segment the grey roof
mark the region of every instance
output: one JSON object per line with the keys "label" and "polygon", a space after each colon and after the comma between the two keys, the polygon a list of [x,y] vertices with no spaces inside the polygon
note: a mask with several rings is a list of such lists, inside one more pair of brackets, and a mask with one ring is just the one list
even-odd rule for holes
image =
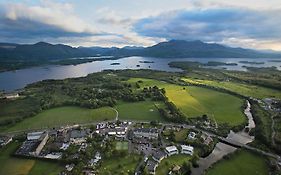
{"label": "grey roof", "polygon": [[86,136],[87,135],[85,130],[73,130],[72,132],[71,130],[70,137],[73,138],[82,138]]}
{"label": "grey roof", "polygon": [[167,155],[164,151],[158,150],[157,150],[153,152],[153,157],[158,160],[159,160]]}
{"label": "grey roof", "polygon": [[139,132],[152,133],[158,133],[158,130],[155,128],[138,128],[134,129],[134,132]]}
{"label": "grey roof", "polygon": [[154,161],[150,160],[147,162],[147,168],[149,172],[154,172],[156,168],[158,165],[158,163]]}

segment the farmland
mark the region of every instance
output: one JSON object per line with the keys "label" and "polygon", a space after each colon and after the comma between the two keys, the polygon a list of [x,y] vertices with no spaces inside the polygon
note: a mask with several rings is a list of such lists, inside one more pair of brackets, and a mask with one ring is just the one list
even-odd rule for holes
{"label": "farmland", "polygon": [[130,103],[121,102],[117,104],[116,108],[119,114],[119,119],[124,119],[124,120],[128,119],[133,120],[140,120],[153,121],[155,120],[160,121],[164,121],[164,120],[160,115],[156,106],[162,107],[164,104],[161,102],[155,102],[147,100],[147,101],[138,102]]}
{"label": "farmland", "polygon": [[262,157],[252,153],[243,150],[233,154],[229,159],[220,162],[214,165],[214,167],[210,169],[207,173],[207,175],[223,175],[227,174],[236,175],[264,175],[268,174],[268,168],[266,164],[265,159]]}
{"label": "farmland", "polygon": [[22,175],[33,175],[38,174],[47,175],[51,175],[59,173],[63,168],[59,164],[55,163],[48,162],[36,160],[28,159],[24,159],[12,157],[11,155],[19,145],[20,144],[15,142],[10,144],[6,147],[0,149],[0,160],[1,166],[0,171],[0,175],[8,175],[6,174],[13,175],[17,175],[21,174]]}
{"label": "farmland", "polygon": [[183,78],[183,80],[189,83],[194,84],[206,85],[224,89],[240,94],[244,96],[248,96],[258,98],[270,98],[268,97],[277,98],[281,98],[281,95],[280,91],[268,88],[262,87],[255,85],[241,83],[226,81],[205,80],[187,78]]}
{"label": "farmland", "polygon": [[156,171],[156,175],[164,175],[168,174],[170,169],[177,165],[181,167],[184,162],[188,162],[189,161],[191,157],[186,155],[180,154],[178,155],[174,155],[164,159],[164,161],[163,159],[157,168]]}
{"label": "farmland", "polygon": [[77,107],[67,106],[69,107],[60,107],[46,110],[40,113],[33,117],[28,118],[16,124],[7,130],[8,131],[14,131],[30,129],[42,128],[51,127],[62,125],[71,124],[83,123],[99,121],[106,120],[115,119],[116,113],[114,110],[108,107],[101,108],[97,109],[89,109]]}
{"label": "farmland", "polygon": [[143,82],[138,84],[142,87],[157,86],[161,88],[165,88],[166,94],[169,100],[173,102],[186,116],[190,117],[194,117],[201,116],[205,114],[209,115],[219,123],[228,123],[233,126],[238,125],[245,121],[244,113],[243,115],[241,107],[243,104],[243,100],[237,97],[224,93],[213,90],[208,89],[194,86],[181,86],[167,83],[151,79],[131,78],[128,82],[133,84],[139,81]]}

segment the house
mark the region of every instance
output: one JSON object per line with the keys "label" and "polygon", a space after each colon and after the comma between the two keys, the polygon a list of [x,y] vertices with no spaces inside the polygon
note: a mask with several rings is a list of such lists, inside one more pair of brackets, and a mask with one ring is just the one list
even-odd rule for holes
{"label": "house", "polygon": [[135,129],[134,129],[133,133],[135,137],[142,138],[142,137],[150,139],[157,139],[158,137],[158,130],[154,128],[137,128]]}
{"label": "house", "polygon": [[170,156],[176,154],[178,154],[179,153],[177,147],[175,146],[168,146],[170,147],[166,147],[165,150],[169,157]]}
{"label": "house", "polygon": [[70,133],[70,142],[76,144],[80,144],[84,142],[86,142],[86,138],[87,134],[85,130],[72,130]]}
{"label": "house", "polygon": [[71,165],[67,164],[65,167],[68,172],[72,171],[73,167],[74,169],[75,164],[69,164]]}
{"label": "house", "polygon": [[154,175],[157,167],[158,165],[158,163],[154,161],[150,160],[148,161],[146,166],[149,173],[149,174],[153,174]]}
{"label": "house", "polygon": [[8,93],[10,94],[6,94],[5,93],[4,98],[9,99],[14,99],[20,97],[18,93]]}
{"label": "house", "polygon": [[211,136],[204,134],[202,134],[201,137],[203,139],[203,143],[206,145],[209,145],[212,141],[213,143],[213,140]]}
{"label": "house", "polygon": [[188,135],[188,139],[192,140],[196,139],[196,133],[194,132],[190,132]]}
{"label": "house", "polygon": [[182,145],[181,146],[181,153],[184,154],[193,155],[193,152],[194,148],[192,146]]}
{"label": "house", "polygon": [[165,158],[167,157],[167,155],[164,151],[160,150],[157,150],[152,153],[152,158],[159,163]]}

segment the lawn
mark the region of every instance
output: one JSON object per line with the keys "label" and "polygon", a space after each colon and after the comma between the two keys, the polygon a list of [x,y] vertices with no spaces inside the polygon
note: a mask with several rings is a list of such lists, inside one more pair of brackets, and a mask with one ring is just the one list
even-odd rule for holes
{"label": "lawn", "polygon": [[121,142],[116,142],[116,150],[122,150],[120,151],[127,150],[128,150],[128,142],[123,141],[125,142],[119,141]]}
{"label": "lawn", "polygon": [[101,167],[97,170],[100,172],[97,174],[105,175],[103,174],[110,175],[133,174],[140,160],[141,156],[139,155],[127,155],[123,157],[114,157],[102,160]]}
{"label": "lawn", "polygon": [[125,102],[119,102],[116,107],[117,110],[119,114],[119,119],[132,120],[151,121],[157,120],[158,121],[164,121],[164,120],[161,116],[156,106],[160,107],[165,105],[161,102],[147,101],[144,101],[140,102],[131,103]]}
{"label": "lawn", "polygon": [[219,123],[227,123],[233,126],[238,125],[246,121],[246,118],[243,113],[241,107],[245,101],[235,96],[228,94],[205,88],[194,86],[181,86],[167,83],[151,79],[131,78],[129,82],[133,84],[138,81],[142,79],[143,83],[139,83],[141,87],[157,86],[161,88],[165,88],[167,97],[171,101],[188,117],[193,117],[202,116],[203,114],[207,114],[217,121]]}
{"label": "lawn", "polygon": [[225,175],[229,174],[234,175],[265,175],[269,174],[269,172],[265,159],[264,159],[260,156],[244,150],[242,150],[232,155],[230,159],[222,161],[214,165],[214,167],[209,170],[206,174],[209,175]]}
{"label": "lawn", "polygon": [[9,156],[16,150],[20,144],[15,142],[14,142],[5,147],[0,149],[0,162],[1,166],[0,171],[0,175],[33,175],[37,174],[44,175],[54,175],[59,173],[63,168],[63,167],[58,164],[54,163],[36,160],[26,159],[17,158]]}
{"label": "lawn", "polygon": [[181,154],[177,155],[174,155],[164,159],[164,161],[163,159],[157,168],[156,171],[156,175],[166,175],[168,174],[170,169],[174,167],[175,165],[182,166],[183,163],[190,160],[191,157],[187,155]]}
{"label": "lawn", "polygon": [[281,99],[281,92],[277,90],[272,89],[254,85],[239,83],[234,82],[224,81],[206,80],[194,79],[184,78],[183,80],[190,83],[195,84],[203,84],[207,85],[224,89],[235,92],[242,95],[247,96],[258,98],[263,99],[261,98],[266,98],[270,97],[277,98]]}
{"label": "lawn", "polygon": [[69,107],[60,107],[47,110],[44,111],[40,113],[33,117],[28,118],[16,124],[7,130],[5,131],[14,131],[30,129],[36,129],[50,127],[58,126],[63,125],[70,124],[85,123],[98,121],[109,120],[115,119],[116,113],[112,108],[107,107],[95,109],[89,109],[77,107],[67,106]]}

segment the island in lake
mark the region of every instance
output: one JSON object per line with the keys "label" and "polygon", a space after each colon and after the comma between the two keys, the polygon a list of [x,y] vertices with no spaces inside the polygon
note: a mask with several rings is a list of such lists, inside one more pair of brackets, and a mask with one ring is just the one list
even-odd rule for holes
{"label": "island in lake", "polygon": [[239,63],[248,64],[264,64],[264,62],[260,62],[250,61],[239,61]]}
{"label": "island in lake", "polygon": [[154,61],[139,61],[139,63],[154,63]]}
{"label": "island in lake", "polygon": [[111,65],[120,65],[120,63],[116,62],[114,63],[109,64]]}

